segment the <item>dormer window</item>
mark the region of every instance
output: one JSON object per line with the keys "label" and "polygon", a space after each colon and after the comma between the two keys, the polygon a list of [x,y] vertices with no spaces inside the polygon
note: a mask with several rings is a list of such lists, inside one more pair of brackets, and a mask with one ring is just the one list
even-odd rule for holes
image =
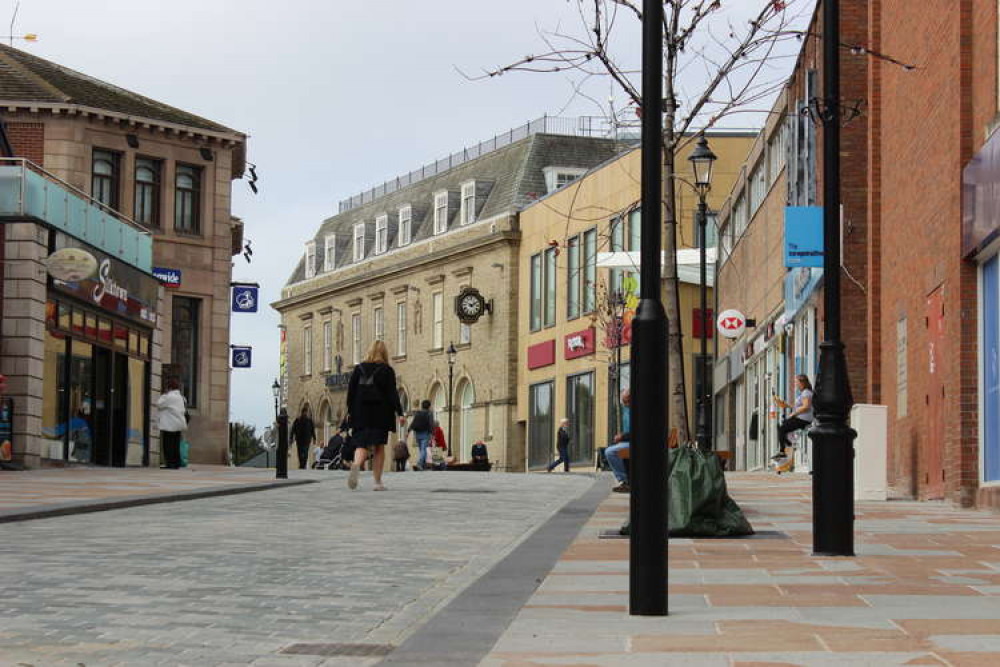
{"label": "dormer window", "polygon": [[433,212],[434,218],[434,234],[441,234],[447,231],[448,217],[448,194],[445,190],[434,194],[434,208]]}
{"label": "dormer window", "polygon": [[310,241],[306,243],[305,264],[305,278],[308,279],[313,277],[316,272],[315,254],[316,246],[315,241]]}
{"label": "dormer window", "polygon": [[408,205],[399,208],[398,213],[398,245],[403,246],[408,245],[411,241],[411,233],[412,207]]}
{"label": "dormer window", "polygon": [[553,167],[544,167],[543,172],[545,179],[548,194],[563,187],[583,175],[587,170],[582,168],[562,167]]}
{"label": "dormer window", "polygon": [[365,223],[358,223],[353,226],[353,261],[357,262],[363,260],[365,256],[365,250],[364,246],[365,242]]}
{"label": "dormer window", "polygon": [[324,271],[328,272],[334,270],[335,266],[335,244],[336,238],[334,234],[330,234],[325,237],[324,250]]}
{"label": "dormer window", "polygon": [[461,225],[466,225],[475,221],[476,211],[476,185],[475,181],[469,181],[461,184],[460,216],[459,220]]}
{"label": "dormer window", "polygon": [[383,214],[376,217],[375,224],[375,254],[382,254],[387,251],[388,243],[388,214]]}

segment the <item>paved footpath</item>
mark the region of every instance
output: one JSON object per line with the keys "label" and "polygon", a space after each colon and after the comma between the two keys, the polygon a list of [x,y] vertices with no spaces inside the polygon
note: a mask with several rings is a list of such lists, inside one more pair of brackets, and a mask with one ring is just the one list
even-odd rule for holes
{"label": "paved footpath", "polygon": [[[370,474],[363,474],[361,490],[350,492],[345,487],[346,472],[290,471],[292,480],[315,479],[318,483],[238,495],[0,524],[0,665],[139,665],[374,665],[506,555],[565,505],[594,488],[594,478],[581,475],[527,475],[484,473],[406,473],[387,475],[388,492],[372,493]],[[484,653],[506,625],[499,623]]]}
{"label": "paved footpath", "polygon": [[941,503],[894,502],[857,504],[856,558],[812,558],[809,477],[802,475],[729,474],[729,487],[757,530],[785,533],[738,540],[674,540],[670,541],[670,617],[628,617],[628,541],[599,539],[600,532],[620,526],[628,510],[628,497],[613,495],[602,503],[481,664],[485,667],[719,665],[876,665],[1000,665],[1000,514],[954,509]]}

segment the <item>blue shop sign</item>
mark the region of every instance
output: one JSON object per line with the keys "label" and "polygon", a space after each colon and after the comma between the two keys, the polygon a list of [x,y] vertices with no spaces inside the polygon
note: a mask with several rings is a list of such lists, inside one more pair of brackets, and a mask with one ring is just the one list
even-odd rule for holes
{"label": "blue shop sign", "polygon": [[166,288],[180,288],[182,280],[182,273],[180,269],[161,267],[153,267],[153,274]]}
{"label": "blue shop sign", "polygon": [[786,274],[784,285],[785,313],[785,322],[791,322],[808,300],[822,280],[823,270],[819,268],[800,267],[792,269]]}
{"label": "blue shop sign", "polygon": [[784,260],[786,268],[803,267],[823,267],[824,254],[823,209],[819,207],[785,207],[785,235]]}
{"label": "blue shop sign", "polygon": [[258,287],[247,285],[234,285],[232,289],[232,312],[241,313],[254,313],[258,311]]}
{"label": "blue shop sign", "polygon": [[232,368],[250,368],[252,363],[252,348],[249,346],[232,346],[231,350],[232,356]]}

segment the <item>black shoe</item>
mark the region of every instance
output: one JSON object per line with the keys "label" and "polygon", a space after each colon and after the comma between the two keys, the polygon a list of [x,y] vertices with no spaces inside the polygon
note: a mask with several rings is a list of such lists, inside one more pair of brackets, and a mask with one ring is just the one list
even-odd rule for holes
{"label": "black shoe", "polygon": [[623,482],[616,486],[612,490],[613,492],[622,493],[630,493],[630,486],[626,483]]}

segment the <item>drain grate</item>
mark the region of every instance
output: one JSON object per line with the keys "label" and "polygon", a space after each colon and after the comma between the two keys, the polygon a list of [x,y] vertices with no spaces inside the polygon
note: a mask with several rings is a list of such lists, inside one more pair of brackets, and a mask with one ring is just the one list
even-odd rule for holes
{"label": "drain grate", "polygon": [[488,489],[463,489],[441,488],[439,489],[434,489],[430,492],[437,493],[446,493],[469,494],[492,494],[496,493],[496,490]]}
{"label": "drain grate", "polygon": [[330,657],[336,656],[371,657],[386,656],[395,648],[391,645],[385,644],[341,643],[297,643],[282,649],[280,653],[285,654]]}

